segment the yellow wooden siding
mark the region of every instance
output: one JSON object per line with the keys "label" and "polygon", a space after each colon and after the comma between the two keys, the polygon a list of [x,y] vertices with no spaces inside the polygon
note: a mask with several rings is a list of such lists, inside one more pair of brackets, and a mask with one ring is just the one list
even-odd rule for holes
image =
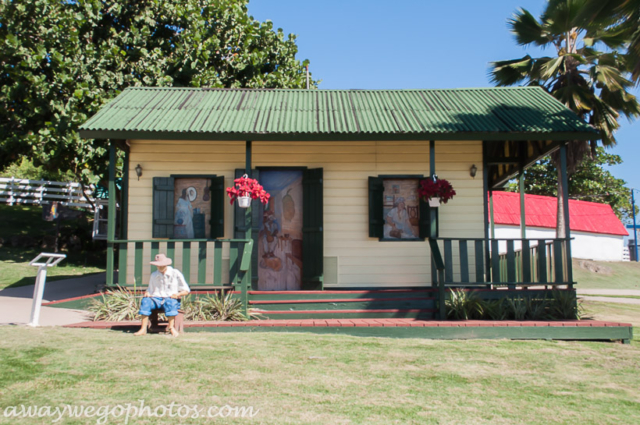
{"label": "yellow wooden siding", "polygon": [[[253,142],[253,167],[284,167],[301,166],[324,169],[324,257],[338,257],[338,286],[414,286],[429,285],[431,280],[428,242],[381,242],[368,236],[368,177],[388,174],[429,174],[429,143],[420,141],[392,142]],[[225,186],[231,186],[235,168],[245,168],[245,142],[150,141],[132,140],[131,145],[131,175],[135,176],[134,169],[138,163],[143,167],[143,176],[139,181],[134,177],[130,182],[129,219],[129,239],[150,239],[152,226],[152,177],[167,177],[173,174],[213,174],[225,176]],[[436,172],[439,177],[450,180],[458,195],[440,209],[440,237],[483,238],[482,143],[474,141],[436,142]],[[233,236],[233,208],[227,201],[225,209],[225,239]],[[469,169],[473,163],[478,167],[477,177],[473,180],[469,175]],[[212,281],[211,266],[208,266],[208,282]],[[454,262],[458,264],[457,247],[454,251]]]}

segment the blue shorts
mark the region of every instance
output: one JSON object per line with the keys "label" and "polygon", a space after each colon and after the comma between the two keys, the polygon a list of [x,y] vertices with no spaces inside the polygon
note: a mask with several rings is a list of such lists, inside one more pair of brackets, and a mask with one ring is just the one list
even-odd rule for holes
{"label": "blue shorts", "polygon": [[180,309],[181,305],[180,301],[169,297],[165,298],[161,297],[144,297],[142,299],[139,314],[145,316],[150,316],[153,310],[157,310],[164,311],[165,316],[170,317],[178,315],[178,310]]}

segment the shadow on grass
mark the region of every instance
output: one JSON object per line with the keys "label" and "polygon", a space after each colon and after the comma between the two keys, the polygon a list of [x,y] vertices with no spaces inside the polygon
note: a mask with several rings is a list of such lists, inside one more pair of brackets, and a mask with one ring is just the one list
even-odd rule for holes
{"label": "shadow on grass", "polygon": [[[105,268],[106,262],[106,251],[89,251],[73,252],[61,251],[59,252],[68,256],[63,261],[65,266],[76,267],[92,267]],[[49,252],[51,251],[29,248],[0,247],[0,262],[27,263],[35,258],[39,254],[43,252]]]}
{"label": "shadow on grass", "polygon": [[[71,275],[73,274],[63,275],[47,275],[46,282],[59,281],[69,279],[75,279],[84,278],[95,275],[103,274],[103,272],[93,272],[95,273],[90,273],[78,275],[79,274]],[[14,283],[5,287],[0,290],[0,296],[2,296],[1,291],[5,289],[16,288],[35,284],[35,275],[30,277],[25,277]],[[31,295],[28,296],[30,299]]]}

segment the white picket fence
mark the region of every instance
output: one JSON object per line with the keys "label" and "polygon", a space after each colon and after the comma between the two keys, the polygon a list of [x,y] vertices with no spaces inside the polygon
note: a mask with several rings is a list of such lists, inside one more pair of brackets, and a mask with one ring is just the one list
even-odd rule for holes
{"label": "white picket fence", "polygon": [[82,187],[79,183],[73,182],[60,182],[39,180],[17,179],[12,177],[10,178],[0,178],[0,202],[11,205],[28,204],[43,205],[52,202],[57,202],[61,205],[75,207],[94,208],[90,203],[96,203],[92,196],[94,187],[90,186],[83,192]]}

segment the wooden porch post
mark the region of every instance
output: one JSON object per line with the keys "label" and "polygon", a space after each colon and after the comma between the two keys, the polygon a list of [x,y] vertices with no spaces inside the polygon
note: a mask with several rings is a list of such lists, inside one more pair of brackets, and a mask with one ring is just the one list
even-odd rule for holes
{"label": "wooden porch post", "polygon": [[114,140],[110,140],[109,157],[109,176],[108,191],[109,195],[108,202],[107,244],[107,259],[106,270],[107,268],[106,283],[107,286],[113,286],[114,282],[114,247],[116,220],[117,216],[116,205],[115,169],[116,163],[116,145]]}
{"label": "wooden porch post", "polygon": [[567,170],[567,142],[563,142],[560,147],[561,177],[562,180],[563,198],[564,222],[565,226],[565,233],[564,237],[566,241],[565,243],[567,278],[570,283],[569,288],[573,288],[572,258],[571,251],[571,237],[570,224],[569,201],[568,179]]}
{"label": "wooden porch post", "polygon": [[123,175],[121,197],[120,203],[121,205],[121,220],[120,239],[128,239],[128,206],[129,186],[130,172],[129,168],[130,164],[130,154],[129,149],[125,150],[125,154],[123,166]]}
{"label": "wooden porch post", "polygon": [[526,218],[525,203],[525,199],[524,178],[525,180],[524,170],[521,170],[519,177],[520,206],[520,218],[521,238],[526,240]]}
{"label": "wooden porch post", "polygon": [[[489,186],[489,168],[486,159],[487,156],[486,151],[486,143],[484,141],[483,143],[483,211],[485,227],[484,228],[484,240],[485,273],[484,282],[490,282],[490,275],[491,277],[490,268],[491,264],[490,259],[490,253],[489,248],[490,244],[489,239],[494,236],[493,221],[493,206],[491,203],[491,218],[489,215],[489,203],[493,201],[491,197],[492,193]],[[478,276],[475,280],[479,280]]]}
{"label": "wooden porch post", "polygon": [[[252,261],[249,261],[248,268],[242,279],[241,286],[241,301],[244,315],[248,318],[248,292],[253,273],[251,265]],[[246,141],[245,150],[246,155],[245,164],[245,172],[248,177],[252,177],[252,141]],[[246,228],[245,233],[245,239],[252,240],[252,210],[251,205],[245,210],[245,224]]]}
{"label": "wooden porch post", "polygon": [[[438,238],[438,208],[429,208],[430,216],[430,225],[429,238]],[[433,178],[436,174],[435,149],[435,141],[430,139],[429,145],[430,173],[430,177]]]}

